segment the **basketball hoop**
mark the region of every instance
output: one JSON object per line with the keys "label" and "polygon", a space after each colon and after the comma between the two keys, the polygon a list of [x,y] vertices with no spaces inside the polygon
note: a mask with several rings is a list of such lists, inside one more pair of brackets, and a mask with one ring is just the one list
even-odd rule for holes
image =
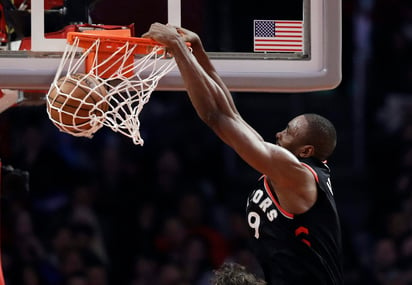
{"label": "basketball hoop", "polygon": [[[67,44],[54,79],[46,97],[48,105],[47,111],[51,120],[63,131],[75,136],[93,137],[94,133],[103,126],[109,127],[113,130],[131,138],[136,145],[144,145],[140,133],[140,126],[139,115],[145,105],[149,100],[152,93],[156,88],[160,79],[173,69],[176,65],[174,58],[167,52],[165,47],[151,39],[131,37],[130,30],[96,30],[84,32],[70,32],[67,36]],[[91,111],[89,115],[91,129],[84,129],[72,131],[72,125],[69,129],[64,122],[57,121],[50,115],[51,111],[63,112],[54,105],[49,96],[52,90],[63,96],[70,97],[72,93],[59,88],[58,82],[61,77],[69,77],[72,81],[77,80],[79,72],[84,75],[80,77],[79,81],[87,77],[97,78],[100,83],[96,86],[90,87],[88,92],[95,97],[102,85],[107,91],[98,103],[100,105],[108,105],[101,115],[97,116]],[[77,104],[79,109],[85,99]],[[78,82],[77,86],[82,85]],[[75,117],[76,113],[71,115]]]}

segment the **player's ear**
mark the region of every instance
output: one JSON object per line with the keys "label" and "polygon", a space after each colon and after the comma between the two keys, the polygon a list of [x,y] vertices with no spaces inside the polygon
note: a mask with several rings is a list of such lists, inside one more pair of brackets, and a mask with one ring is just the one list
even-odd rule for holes
{"label": "player's ear", "polygon": [[310,157],[314,155],[314,149],[313,145],[305,145],[301,147],[299,152],[298,155],[301,158],[306,158]]}

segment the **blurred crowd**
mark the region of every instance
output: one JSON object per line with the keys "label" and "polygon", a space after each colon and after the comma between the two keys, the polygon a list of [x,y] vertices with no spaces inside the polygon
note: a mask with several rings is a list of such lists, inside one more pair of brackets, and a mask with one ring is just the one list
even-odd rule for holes
{"label": "blurred crowd", "polygon": [[93,139],[73,137],[59,132],[47,117],[44,106],[11,109],[2,114],[2,162],[10,163],[16,168],[27,170],[30,174],[28,192],[24,183],[16,183],[5,178],[6,185],[2,201],[2,248],[3,268],[8,284],[209,284],[212,271],[226,260],[236,260],[254,270],[259,270],[247,246],[247,233],[243,217],[244,202],[247,189],[237,190],[238,182],[232,183],[230,176],[226,177],[225,164],[230,164],[233,158],[224,158],[225,147],[187,110],[190,106],[184,94],[158,94],[151,102],[142,118],[142,134],[145,140],[144,147],[134,145],[131,139],[102,128]]}

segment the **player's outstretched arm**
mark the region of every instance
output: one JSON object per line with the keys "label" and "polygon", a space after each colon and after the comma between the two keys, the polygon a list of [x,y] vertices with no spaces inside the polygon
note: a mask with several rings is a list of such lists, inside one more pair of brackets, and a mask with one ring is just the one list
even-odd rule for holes
{"label": "player's outstretched arm", "polygon": [[[158,23],[154,23],[143,36],[151,38],[166,46],[175,59],[191,101],[200,118],[227,144],[232,147],[241,158],[257,171],[267,175],[278,189],[283,189],[287,192],[297,189],[304,184],[301,180],[306,180],[307,174],[307,169],[303,169],[296,157],[285,149],[272,143],[265,142],[259,134],[243,120],[234,105],[231,94],[219,76],[206,54],[197,35],[184,29]],[[301,200],[300,194],[291,192],[291,200]],[[193,44],[193,53],[188,49],[185,40]]]}
{"label": "player's outstretched arm", "polygon": [[[151,25],[149,31],[142,36],[149,37],[167,46],[168,51],[174,56],[184,82],[186,89],[193,104],[201,119],[209,125],[215,116],[212,113],[224,114],[230,116],[237,112],[232,101],[230,94],[226,87],[221,81],[216,80],[218,76],[215,70],[203,49],[202,43],[196,34],[185,29],[168,25],[157,23]],[[186,41],[191,43],[192,52],[186,47]]]}

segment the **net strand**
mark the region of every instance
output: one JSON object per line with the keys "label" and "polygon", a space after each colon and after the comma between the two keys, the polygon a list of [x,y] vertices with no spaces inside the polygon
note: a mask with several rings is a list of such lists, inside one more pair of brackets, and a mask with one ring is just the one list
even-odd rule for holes
{"label": "net strand", "polygon": [[[109,127],[114,131],[131,138],[134,144],[143,145],[144,141],[141,136],[139,116],[144,106],[150,99],[151,94],[156,88],[160,79],[172,70],[176,65],[175,59],[169,56],[163,46],[152,46],[146,55],[135,57],[135,51],[137,44],[127,42],[109,55],[105,54],[107,58],[100,57],[101,52],[101,43],[99,39],[95,40],[88,49],[79,50],[79,38],[76,37],[72,44],[67,44],[57,71],[46,98],[49,106],[47,110],[49,117],[60,130],[75,136],[92,138],[95,133],[103,126]],[[87,95],[80,99],[73,95],[74,89],[70,92],[62,89],[59,80],[65,76],[63,84],[70,81],[76,82],[76,86],[88,91]],[[88,78],[98,78],[99,84],[92,86],[86,84]],[[89,58],[93,57],[89,71],[84,73],[86,62]],[[70,104],[78,106],[73,110],[68,111],[64,108],[69,108]],[[52,116],[53,112],[59,113],[57,118]],[[50,95],[52,91],[58,93],[54,97]],[[90,109],[85,116],[84,109]],[[56,98],[59,98],[59,104],[56,104]],[[70,116],[71,120],[64,119]],[[99,96],[97,103],[95,97]],[[65,102],[60,102],[63,97]]]}

